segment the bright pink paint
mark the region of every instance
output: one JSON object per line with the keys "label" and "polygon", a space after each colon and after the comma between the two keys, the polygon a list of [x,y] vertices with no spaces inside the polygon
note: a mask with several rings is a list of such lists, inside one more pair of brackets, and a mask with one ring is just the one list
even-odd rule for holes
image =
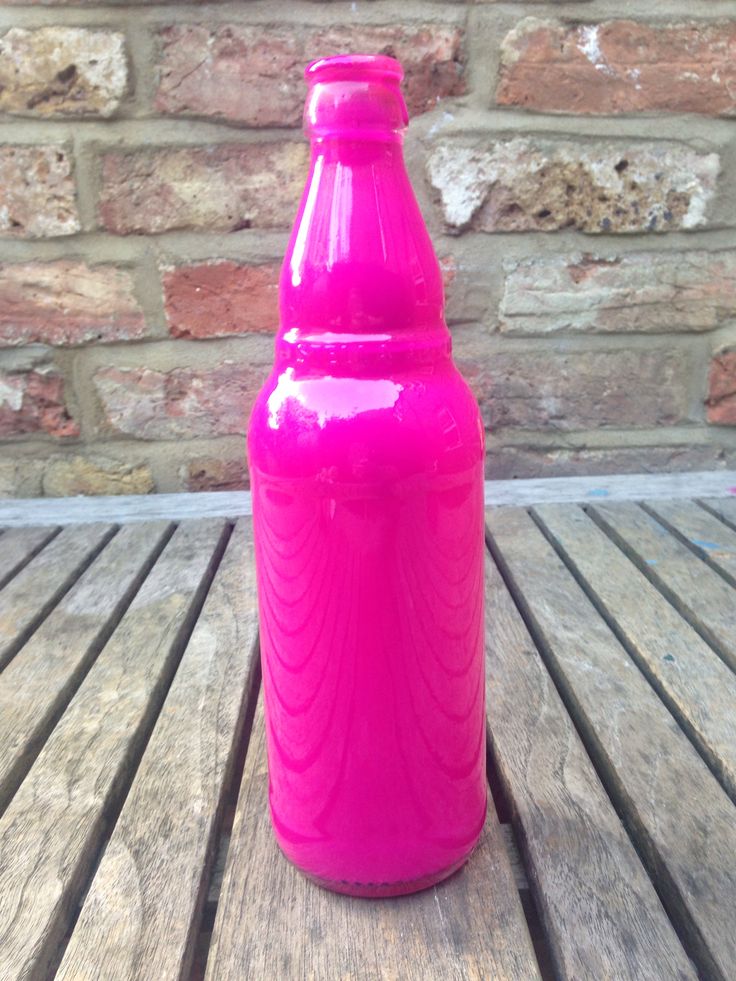
{"label": "bright pink paint", "polygon": [[414,891],[441,879],[464,862],[480,835],[486,807],[483,644],[483,432],[476,403],[450,358],[451,340],[444,322],[441,274],[402,161],[402,133],[407,122],[398,63],[387,57],[345,56],[311,64],[305,121],[312,143],[312,166],[281,274],[281,321],[274,369],[257,401],[249,430],[272,816],[276,838],[294,864],[327,887],[354,894],[388,895]]}

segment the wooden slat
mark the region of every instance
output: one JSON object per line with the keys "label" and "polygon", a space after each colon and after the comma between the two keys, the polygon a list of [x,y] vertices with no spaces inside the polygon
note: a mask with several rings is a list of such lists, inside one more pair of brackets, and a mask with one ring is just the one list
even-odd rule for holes
{"label": "wooden slat", "polygon": [[115,528],[109,525],[93,524],[83,527],[64,530],[0,591],[0,668],[4,667],[31,633],[115,532]]}
{"label": "wooden slat", "polygon": [[54,537],[58,530],[55,526],[48,527],[33,527],[10,529],[0,536],[0,589],[50,540]]}
{"label": "wooden slat", "polygon": [[493,512],[489,520],[494,552],[552,673],[609,793],[614,797],[655,876],[661,898],[702,971],[723,981],[731,977],[736,957],[736,810],[669,712],[611,632],[528,514],[519,509]]}
{"label": "wooden slat", "polygon": [[143,524],[122,528],[61,600],[0,676],[0,776],[0,814],[30,765],[37,750],[121,616],[161,548],[171,525],[167,522]]}
{"label": "wooden slat", "polygon": [[613,505],[596,505],[589,508],[591,515],[629,556],[677,609],[732,668],[736,671],[736,590],[638,505],[622,503]]}
{"label": "wooden slat", "polygon": [[93,865],[109,818],[114,814],[160,706],[208,587],[224,530],[222,522],[205,521],[179,527],[85,679],[0,820],[0,977],[5,981],[46,978]]}
{"label": "wooden slat", "polygon": [[702,559],[718,571],[732,586],[736,586],[736,531],[726,525],[712,514],[692,501],[656,501],[643,503],[643,507],[689,547]]}
{"label": "wooden slat", "polygon": [[[257,616],[250,522],[244,519],[235,529],[155,727],[123,809],[94,878],[56,978],[71,981],[120,981],[187,977],[198,919],[205,898],[214,845],[214,835],[243,724],[256,649]],[[167,829],[164,848],[161,829]]]}
{"label": "wooden slat", "polygon": [[486,564],[486,659],[488,714],[494,762],[512,810],[513,820],[554,961],[556,976],[563,979],[669,980],[696,977],[646,873],[598,777],[516,607],[490,557]]}
{"label": "wooden slat", "polygon": [[262,709],[259,705],[249,748],[207,968],[208,981],[242,981],[247,978],[410,979],[491,978],[525,981],[540,977],[495,813],[491,808],[482,842],[464,869],[437,887],[412,896],[388,900],[359,899],[331,894],[308,881],[279,854],[270,827],[267,803],[267,773]]}
{"label": "wooden slat", "polygon": [[732,798],[736,802],[736,677],[712,649],[682,618],[665,598],[579,507],[567,505],[544,505],[534,509],[586,592],[696,745]]}
{"label": "wooden slat", "polygon": [[714,514],[731,528],[736,530],[736,487],[732,487],[730,496],[726,498],[706,498],[699,501],[702,506]]}

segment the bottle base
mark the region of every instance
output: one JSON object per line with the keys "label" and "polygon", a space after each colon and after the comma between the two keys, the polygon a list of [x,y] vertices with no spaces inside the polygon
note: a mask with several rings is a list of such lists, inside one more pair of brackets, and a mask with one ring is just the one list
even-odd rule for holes
{"label": "bottle base", "polygon": [[471,852],[451,865],[440,870],[415,879],[392,882],[353,882],[345,880],[333,880],[323,878],[306,871],[287,859],[301,874],[320,887],[331,892],[362,898],[388,898],[411,894],[430,888],[448,878],[465,865],[472,853]]}

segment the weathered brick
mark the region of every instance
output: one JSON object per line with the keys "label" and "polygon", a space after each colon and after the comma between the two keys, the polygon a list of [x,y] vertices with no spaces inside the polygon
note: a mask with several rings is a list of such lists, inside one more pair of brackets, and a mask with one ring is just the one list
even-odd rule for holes
{"label": "weathered brick", "polygon": [[713,329],[736,315],[736,250],[709,253],[702,251],[631,254],[614,258],[599,258],[589,255],[508,261],[504,264],[506,275],[500,310],[500,330],[505,333],[546,335],[561,332],[650,332],[705,331]]}
{"label": "weathered brick", "polygon": [[127,271],[111,266],[90,266],[80,261],[61,260],[47,263],[36,262],[0,265],[0,347],[37,343],[64,345],[139,339],[145,334],[144,316],[134,295],[132,279]]}
{"label": "weathered brick", "polygon": [[701,226],[706,223],[706,209],[714,193],[719,167],[718,154],[702,154],[681,145],[655,144],[576,144],[568,142],[539,143],[520,138],[505,142],[481,141],[472,146],[450,143],[439,144],[429,155],[427,170],[431,185],[439,192],[445,221],[455,232],[470,227],[484,231],[553,230],[572,227],[588,233],[660,231]]}
{"label": "weathered brick", "polygon": [[286,228],[293,220],[307,173],[308,149],[305,143],[281,141],[249,145],[231,144],[206,147],[184,147],[107,153],[103,165],[103,184],[99,211],[103,227],[118,234],[151,233],[190,228],[217,231],[234,231],[245,228]]}
{"label": "weathered brick", "polygon": [[59,438],[79,436],[79,428],[65,403],[63,378],[56,370],[49,366],[40,365],[26,371],[0,370],[0,438],[43,433]]}
{"label": "weathered brick", "polygon": [[197,457],[186,462],[180,469],[180,478],[186,490],[193,491],[227,491],[247,489],[249,485],[249,476],[247,464],[243,447],[243,452],[238,458],[228,458],[209,456]]}
{"label": "weathered brick", "polygon": [[279,265],[274,263],[258,265],[241,264],[230,261],[217,261],[176,267],[165,270],[163,276],[166,316],[170,333],[175,337],[204,338],[258,332],[273,332],[278,325],[278,291]]}
{"label": "weathered brick", "polygon": [[10,459],[0,459],[0,498],[17,498],[38,497],[41,493],[41,483],[44,465],[43,461],[27,456],[21,456]]}
{"label": "weathered brick", "polygon": [[122,495],[151,493],[156,487],[149,467],[142,463],[127,463],[97,455],[87,457],[77,456],[52,459],[46,467],[43,478],[43,491],[46,496],[101,495]]}
{"label": "weathered brick", "polygon": [[71,158],[63,146],[1,145],[0,150],[0,235],[31,238],[63,236],[77,232],[81,228],[77,212]]}
{"label": "weathered brick", "polygon": [[574,431],[592,428],[636,428],[672,425],[689,421],[688,377],[690,364],[687,356],[676,350],[562,352],[558,351],[499,352],[489,355],[483,351],[482,338],[467,342],[455,336],[456,359],[478,399],[486,427],[492,431],[503,428]]}
{"label": "weathered brick", "polygon": [[486,457],[486,476],[490,479],[534,479],[569,476],[701,471],[731,467],[736,463],[736,451],[729,451],[722,447],[711,445],[647,446],[602,448],[558,449],[491,445]]}
{"label": "weathered brick", "polygon": [[306,90],[302,72],[308,61],[339,51],[365,51],[389,53],[401,59],[405,73],[404,90],[410,112],[415,115],[435,106],[441,99],[464,92],[462,38],[460,29],[442,24],[377,26],[348,24],[321,28],[258,26],[226,24],[211,28],[202,24],[169,26],[159,33],[160,53],[159,85],[155,105],[161,112],[222,118],[258,126],[296,126],[301,118]]}
{"label": "weathered brick", "polygon": [[123,35],[115,32],[56,26],[31,30],[12,28],[0,36],[0,111],[38,116],[67,115],[92,115],[109,116],[117,109],[125,92],[127,81],[127,70]]}
{"label": "weathered brick", "polygon": [[710,365],[708,379],[708,395],[706,400],[708,421],[714,424],[736,426],[736,349],[726,348],[714,354]]}
{"label": "weathered brick", "polygon": [[144,368],[102,367],[94,374],[94,385],[103,410],[103,429],[147,440],[179,439],[235,434],[244,435],[251,406],[267,372],[266,368],[226,361],[212,368],[177,368],[167,371]]}
{"label": "weathered brick", "polygon": [[527,18],[504,38],[496,101],[501,104],[554,112],[600,114],[657,111],[687,112],[731,116],[736,115],[736,22],[649,24],[624,19],[594,24],[565,24]]}

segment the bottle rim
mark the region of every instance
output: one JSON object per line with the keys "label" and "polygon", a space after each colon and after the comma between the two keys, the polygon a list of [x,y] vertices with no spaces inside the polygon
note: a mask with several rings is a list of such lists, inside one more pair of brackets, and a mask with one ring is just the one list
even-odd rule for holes
{"label": "bottle rim", "polygon": [[315,60],[308,64],[304,72],[305,79],[311,84],[327,79],[340,80],[360,79],[368,77],[380,77],[400,82],[403,78],[403,70],[399,61],[387,55],[375,54],[342,54]]}

